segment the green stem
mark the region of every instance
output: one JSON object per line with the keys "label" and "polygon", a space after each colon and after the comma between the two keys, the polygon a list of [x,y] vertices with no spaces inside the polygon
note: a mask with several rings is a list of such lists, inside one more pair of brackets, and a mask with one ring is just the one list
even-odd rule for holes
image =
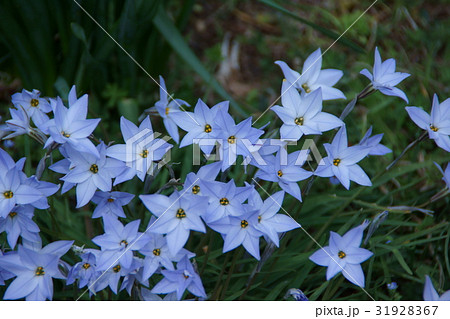
{"label": "green stem", "polygon": [[221,271],[216,282],[216,284],[213,290],[213,294],[211,298],[211,300],[217,300],[217,297],[218,299],[220,293],[219,288],[223,275],[225,271],[226,266],[231,255],[231,253],[227,253]]}
{"label": "green stem", "polygon": [[239,257],[241,257],[243,252],[242,249],[242,247],[239,247],[234,253],[232,261],[228,274],[221,296],[221,300],[224,300],[231,278],[232,274],[233,274],[236,263]]}
{"label": "green stem", "polygon": [[424,140],[427,135],[427,133],[426,131],[422,133],[419,138],[409,144],[402,152],[392,163],[387,166],[386,171],[387,171],[393,167],[406,153],[408,151],[413,148],[417,145],[423,140]]}

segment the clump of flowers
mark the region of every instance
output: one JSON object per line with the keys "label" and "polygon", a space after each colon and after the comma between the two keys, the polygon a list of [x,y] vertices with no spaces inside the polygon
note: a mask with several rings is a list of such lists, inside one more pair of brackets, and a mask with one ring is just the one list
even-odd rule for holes
{"label": "clump of flowers", "polygon": [[[281,105],[270,108],[280,120],[275,119],[275,130],[269,132],[266,125],[256,128],[252,116],[238,122],[232,116],[228,101],[220,102],[211,107],[199,99],[192,112],[184,110],[191,105],[184,100],[172,98],[168,93],[164,79],[160,77],[160,99],[140,117],[140,123],[134,123],[123,117],[119,120],[124,143],[105,143],[93,135],[100,119],[88,119],[88,95],[77,97],[75,85],[66,98],[41,98],[39,90],[23,91],[12,96],[11,119],[0,129],[5,131],[5,140],[26,134],[40,143],[45,153],[38,165],[34,176],[28,177],[23,171],[25,158],[15,162],[7,152],[0,148],[0,232],[5,232],[8,246],[0,250],[0,285],[8,285],[3,299],[53,300],[53,279],[65,280],[66,285],[74,285],[93,296],[106,289],[116,294],[123,290],[132,296],[144,300],[180,300],[188,298],[202,300],[217,298],[219,292],[205,289],[202,278],[211,251],[206,243],[216,232],[222,248],[218,254],[236,250],[233,265],[241,253],[258,261],[255,271],[249,278],[249,283],[275,249],[282,246],[285,233],[302,228],[300,218],[282,206],[287,196],[299,206],[316,178],[325,177],[349,190],[351,181],[363,186],[372,186],[371,178],[363,168],[368,157],[386,155],[392,151],[381,143],[382,134],[372,135],[372,126],[357,144],[349,145],[345,119],[357,102],[376,91],[408,101],[405,93],[396,86],[410,74],[395,72],[395,60],[389,59],[383,62],[376,48],[373,73],[365,69],[360,72],[372,82],[338,115],[333,115],[323,101],[346,98],[335,86],[344,74],[340,69],[321,69],[322,54],[319,48],[305,60],[301,74],[282,61],[277,61],[284,75],[281,84]],[[91,248],[75,246],[73,241],[59,240],[43,245],[49,238],[40,235],[41,226],[33,217],[49,207],[47,199],[58,192],[60,186],[41,179],[51,156],[62,158],[47,167],[62,181],[61,195],[75,187],[76,209],[84,209],[96,206],[91,217],[101,223],[104,233],[91,237],[92,243],[82,243]],[[361,248],[380,225],[381,220],[373,220],[364,244],[362,240],[367,221],[360,225],[352,218],[353,227],[343,235],[331,231],[328,244],[310,255],[309,260],[326,268],[326,281],[341,273],[354,285],[365,288],[364,261],[378,256],[365,248]],[[450,99],[440,103],[434,95],[431,116],[417,106],[405,108],[412,120],[421,128],[445,151],[450,151]],[[193,144],[198,146],[206,159],[197,167],[189,167],[186,177],[176,176],[167,159],[168,152],[177,147],[182,148]],[[330,143],[321,143],[327,155],[315,166],[308,160],[312,151],[301,149],[289,152],[288,145],[312,135],[318,138],[327,131],[334,135]],[[160,173],[166,164],[171,178],[156,191],[149,193],[149,185]],[[427,276],[424,297],[428,300],[448,300],[448,291],[439,297]],[[153,130],[152,121],[161,121],[171,138],[165,138]],[[299,301],[308,299],[300,289],[293,288],[287,293]],[[245,165],[238,177],[232,178],[230,172],[241,160]],[[147,210],[140,218],[131,210],[136,204],[145,206]],[[131,193],[120,190],[124,183],[133,184],[138,191]],[[448,164],[445,172],[438,166],[448,187],[450,179]],[[69,250],[77,262],[67,263],[65,257]],[[204,251],[202,267],[197,262],[197,253]],[[190,243],[200,243],[195,252],[187,249]],[[180,141],[179,127],[186,132]]]}

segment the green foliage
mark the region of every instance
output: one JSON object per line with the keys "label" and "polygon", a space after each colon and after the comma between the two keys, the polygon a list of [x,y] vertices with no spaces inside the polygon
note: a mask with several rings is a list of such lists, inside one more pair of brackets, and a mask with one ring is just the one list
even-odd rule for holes
{"label": "green foliage", "polygon": [[[366,291],[377,300],[421,300],[424,275],[429,273],[441,291],[449,289],[450,200],[448,196],[431,203],[430,199],[445,186],[433,162],[448,163],[450,157],[428,140],[422,142],[389,171],[384,169],[406,146],[422,133],[408,118],[401,100],[376,93],[358,104],[346,121],[350,143],[357,143],[371,124],[376,134],[384,132],[383,143],[393,150],[393,154],[380,158],[370,157],[361,164],[372,179],[373,187],[359,187],[353,183],[350,192],[319,178],[302,204],[287,195],[283,207],[304,227],[288,233],[254,277],[248,280],[258,263],[241,249],[222,254],[223,238],[210,230],[205,236],[194,235],[185,247],[197,253],[196,262],[206,290],[214,300],[282,300],[289,288],[300,288],[312,300],[370,300],[365,293],[339,276],[325,282],[325,269],[314,265],[308,258],[318,247],[305,232],[310,234],[321,245],[327,245],[330,230],[343,233],[366,219],[372,219],[383,210],[389,211],[389,216],[364,246],[374,252],[374,256],[362,265],[366,275]],[[214,73],[221,63],[220,46],[223,39],[216,36],[209,44],[193,43],[191,39],[198,31],[193,27],[202,5],[193,1],[121,1],[80,1],[81,5],[155,78],[160,74],[165,75],[170,90],[193,105],[204,94],[212,106],[221,99],[231,99],[236,117],[252,113],[257,118],[278,96],[281,74],[272,61],[282,59],[295,66],[318,47],[326,49],[373,1],[339,1],[336,7],[328,8],[321,5],[307,7],[295,1],[260,0],[257,7],[250,1],[242,1],[263,18],[243,26],[249,33],[233,35],[240,40],[242,52],[256,52],[240,66],[247,77],[239,83],[249,82],[251,87],[243,96],[233,96],[215,79]],[[102,117],[101,123],[95,134],[106,141],[121,141],[118,120],[121,114],[133,121],[157,100],[157,86],[73,1],[46,0],[36,1],[15,0],[0,2],[0,63],[2,70],[20,80],[24,88],[41,90],[45,96],[66,95],[71,85],[76,84],[79,92],[89,92],[90,117]],[[372,66],[374,45],[379,46],[382,58],[396,57],[398,68],[413,75],[402,85],[412,104],[430,110],[432,94],[436,92],[442,100],[448,97],[450,77],[449,21],[444,21],[436,11],[443,2],[433,5],[423,1],[396,0],[388,4],[380,1],[323,57],[325,67],[342,69],[346,73],[338,85],[350,100],[366,86],[368,80],[358,76],[359,70]],[[95,247],[90,239],[103,232],[101,222],[90,219],[93,205],[75,211],[74,195],[62,197],[58,194],[51,199],[51,210],[36,212],[36,219],[45,242],[61,239],[74,239],[77,246]],[[19,137],[12,151],[14,159],[27,156],[25,171],[30,176],[44,152],[26,137]],[[171,168],[181,181],[192,168],[192,147],[181,149],[174,147]],[[222,36],[241,1],[225,1],[224,10],[216,14],[224,20],[215,21],[209,33]],[[137,197],[126,212],[130,220],[140,218],[145,226],[151,217]],[[149,186],[149,193],[157,191],[171,178],[171,172],[165,167]],[[254,126],[259,127],[270,121],[266,136],[278,129],[281,123],[269,111]],[[56,299],[73,299],[82,294],[80,290],[58,286]],[[250,169],[245,175],[241,167],[233,167],[226,177],[235,178],[240,184],[253,173]],[[326,112],[338,114],[348,101],[324,102]],[[144,194],[144,184],[131,182],[120,189],[136,194]],[[432,217],[420,212],[393,206],[407,206],[433,210]],[[43,180],[55,181],[61,176],[46,170]],[[163,128],[160,118],[152,118],[155,129],[162,132]],[[318,144],[329,141],[333,132],[320,136]],[[392,292],[385,286],[393,280],[400,286]],[[95,299],[102,300],[112,298],[102,291]],[[69,254],[66,261],[73,264],[77,257]],[[0,235],[0,246],[6,243],[4,235]],[[267,25],[277,30],[266,33]],[[117,299],[129,299],[124,292]],[[2,107],[0,114],[5,115],[7,107]],[[273,192],[267,183],[262,186]]]}

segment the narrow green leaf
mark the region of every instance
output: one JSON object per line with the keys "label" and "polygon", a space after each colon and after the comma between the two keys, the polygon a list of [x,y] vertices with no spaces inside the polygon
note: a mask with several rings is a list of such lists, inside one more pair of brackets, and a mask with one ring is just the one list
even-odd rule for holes
{"label": "narrow green leaf", "polygon": [[241,108],[237,103],[225,90],[213,76],[204,66],[188,45],[172,21],[161,6],[153,20],[153,22],[156,27],[161,33],[172,48],[190,67],[202,77],[204,81],[213,87],[216,92],[224,98],[230,101],[231,106],[242,116],[247,116],[248,112]]}
{"label": "narrow green leaf", "polygon": [[414,274],[413,273],[401,254],[398,249],[392,249],[392,251],[397,260],[404,270],[410,275]]}
{"label": "narrow green leaf", "polygon": [[[271,0],[258,0],[261,2],[301,22],[315,29],[320,32],[324,35],[336,41],[340,36],[339,34],[333,31],[320,26],[312,22],[301,17],[279,5],[279,4]],[[351,48],[355,51],[361,53],[365,53],[365,50],[358,45],[343,36],[339,40],[342,44],[347,46]]]}

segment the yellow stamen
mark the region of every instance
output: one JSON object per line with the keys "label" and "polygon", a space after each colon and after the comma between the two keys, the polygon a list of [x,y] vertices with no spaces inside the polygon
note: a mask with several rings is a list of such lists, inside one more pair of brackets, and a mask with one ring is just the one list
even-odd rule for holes
{"label": "yellow stamen", "polygon": [[333,165],[338,166],[339,166],[339,165],[341,161],[341,159],[337,159],[339,158],[333,160]]}
{"label": "yellow stamen", "polygon": [[143,158],[147,158],[149,153],[149,151],[147,150],[143,150],[142,153],[138,154]]}
{"label": "yellow stamen", "polygon": [[306,93],[310,93],[311,91],[311,90],[308,85],[309,84],[306,83],[302,84],[302,88],[304,89]]}
{"label": "yellow stamen", "polygon": [[92,164],[89,170],[94,174],[98,173],[98,166],[96,164]]}
{"label": "yellow stamen", "polygon": [[39,104],[39,100],[35,99],[31,99],[30,104],[32,107],[37,107]]}
{"label": "yellow stamen", "polygon": [[184,210],[185,209],[179,208],[176,213],[176,218],[181,219],[186,217],[186,214]]}
{"label": "yellow stamen", "polygon": [[210,133],[212,130],[212,128],[210,124],[206,124],[204,130],[206,133]]}
{"label": "yellow stamen", "polygon": [[198,194],[200,191],[200,186],[198,185],[194,185],[192,188],[192,193],[194,194]]}
{"label": "yellow stamen", "polygon": [[155,256],[160,256],[161,251],[158,247],[157,249],[155,249],[152,251]]}
{"label": "yellow stamen", "polygon": [[219,201],[219,203],[223,206],[225,206],[229,204],[229,200],[228,199],[224,197],[225,198],[221,198]]}
{"label": "yellow stamen", "polygon": [[295,118],[294,123],[297,125],[301,125],[299,126],[303,125],[304,121],[304,118],[302,117],[297,117],[299,118]]}
{"label": "yellow stamen", "polygon": [[241,228],[245,228],[249,225],[247,221],[245,220],[241,220],[241,223],[240,224]]}
{"label": "yellow stamen", "polygon": [[234,136],[230,136],[228,139],[228,143],[231,144],[235,144],[236,140],[236,137]]}
{"label": "yellow stamen", "polygon": [[338,257],[341,259],[345,258],[346,256],[345,252],[341,251],[338,252]]}
{"label": "yellow stamen", "polygon": [[43,267],[40,266],[36,268],[35,273],[36,276],[41,276],[45,275],[45,272]]}
{"label": "yellow stamen", "polygon": [[65,132],[66,131],[62,131],[61,134],[63,136],[67,138],[69,138],[71,135],[70,134]]}
{"label": "yellow stamen", "polygon": [[10,190],[6,191],[3,193],[3,196],[7,199],[9,199],[13,197],[14,193]]}

